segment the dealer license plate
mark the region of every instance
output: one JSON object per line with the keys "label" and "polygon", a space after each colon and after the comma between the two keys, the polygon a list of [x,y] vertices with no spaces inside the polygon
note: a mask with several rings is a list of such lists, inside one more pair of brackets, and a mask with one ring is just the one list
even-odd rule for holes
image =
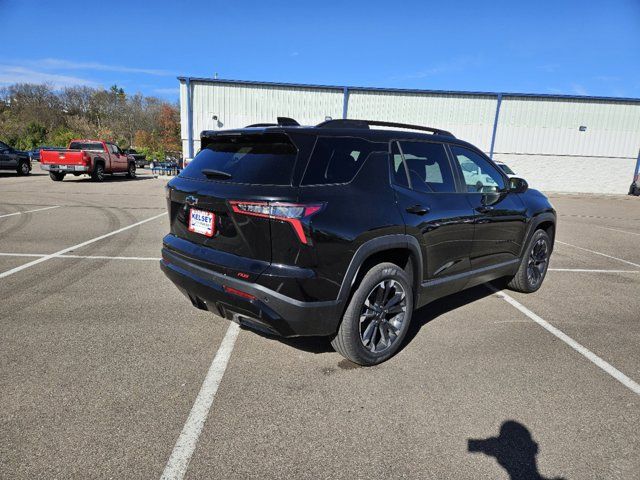
{"label": "dealer license plate", "polygon": [[214,227],[215,215],[211,212],[190,208],[189,218],[188,231],[204,235],[211,238],[214,234]]}

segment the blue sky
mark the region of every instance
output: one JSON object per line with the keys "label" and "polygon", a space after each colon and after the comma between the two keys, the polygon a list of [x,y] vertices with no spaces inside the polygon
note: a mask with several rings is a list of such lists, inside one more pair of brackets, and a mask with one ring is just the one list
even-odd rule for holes
{"label": "blue sky", "polygon": [[115,83],[132,92],[139,91],[171,100],[177,100],[177,76],[221,77],[234,79],[363,86],[640,97],[640,0],[470,1],[332,1],[163,1],[63,1],[0,0],[0,18],[3,23],[0,46],[0,86],[15,82],[47,82],[58,87],[75,84],[107,87]]}

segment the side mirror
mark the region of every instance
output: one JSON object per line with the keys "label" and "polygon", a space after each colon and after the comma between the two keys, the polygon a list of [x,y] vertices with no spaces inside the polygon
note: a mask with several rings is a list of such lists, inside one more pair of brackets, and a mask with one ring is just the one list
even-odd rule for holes
{"label": "side mirror", "polygon": [[528,184],[526,180],[522,178],[515,177],[511,177],[509,181],[509,191],[513,193],[522,193],[526,192],[528,188]]}

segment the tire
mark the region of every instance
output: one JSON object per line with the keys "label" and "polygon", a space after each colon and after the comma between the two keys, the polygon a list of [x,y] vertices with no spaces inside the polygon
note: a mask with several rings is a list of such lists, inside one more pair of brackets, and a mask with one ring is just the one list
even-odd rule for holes
{"label": "tire", "polygon": [[24,160],[19,162],[17,169],[17,174],[20,176],[25,176],[30,174],[30,170],[31,170],[29,161],[24,161]]}
{"label": "tire", "polygon": [[65,176],[65,173],[61,172],[50,172],[49,174],[51,179],[54,181],[55,181],[59,182],[63,180]]}
{"label": "tire", "polygon": [[343,356],[354,363],[365,366],[375,365],[385,361],[395,354],[400,347],[407,332],[413,311],[413,298],[412,283],[404,270],[392,263],[380,263],[368,271],[353,294],[350,300],[337,333],[331,343],[334,349]]}
{"label": "tire", "polygon": [[104,166],[100,163],[96,163],[93,170],[91,176],[92,181],[97,182],[103,182],[105,178]]}
{"label": "tire", "polygon": [[131,162],[128,167],[127,175],[127,178],[134,179],[136,178],[136,164],[133,162]]}
{"label": "tire", "polygon": [[513,290],[524,293],[532,293],[538,290],[541,286],[548,270],[551,248],[551,242],[549,236],[544,230],[537,230],[534,233],[527,246],[516,275],[508,282],[507,287]]}

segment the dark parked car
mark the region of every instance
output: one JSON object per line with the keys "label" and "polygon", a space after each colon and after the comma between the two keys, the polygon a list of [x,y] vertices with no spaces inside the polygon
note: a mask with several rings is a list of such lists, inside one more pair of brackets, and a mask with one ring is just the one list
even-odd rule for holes
{"label": "dark parked car", "polygon": [[150,162],[146,159],[146,155],[139,153],[133,149],[127,149],[123,152],[136,162],[136,167],[141,168],[148,166]]}
{"label": "dark parked car", "polygon": [[20,175],[27,175],[32,171],[31,162],[28,153],[23,151],[17,150],[0,141],[0,170],[9,170],[16,171]]}
{"label": "dark parked car", "polygon": [[[171,231],[163,240],[161,268],[195,306],[262,331],[285,336],[332,335],[332,345],[340,353],[357,364],[370,365],[384,361],[399,349],[415,310],[436,299],[505,276],[511,289],[523,292],[536,292],[544,280],[554,242],[556,214],[548,199],[519,178],[510,178],[476,147],[440,129],[382,122],[355,120],[330,120],[313,127],[301,127],[292,119],[280,118],[278,123],[228,131],[204,131],[201,136],[202,151],[167,187]],[[461,166],[473,163],[478,175],[465,175]],[[377,126],[397,129],[370,129]]]}

